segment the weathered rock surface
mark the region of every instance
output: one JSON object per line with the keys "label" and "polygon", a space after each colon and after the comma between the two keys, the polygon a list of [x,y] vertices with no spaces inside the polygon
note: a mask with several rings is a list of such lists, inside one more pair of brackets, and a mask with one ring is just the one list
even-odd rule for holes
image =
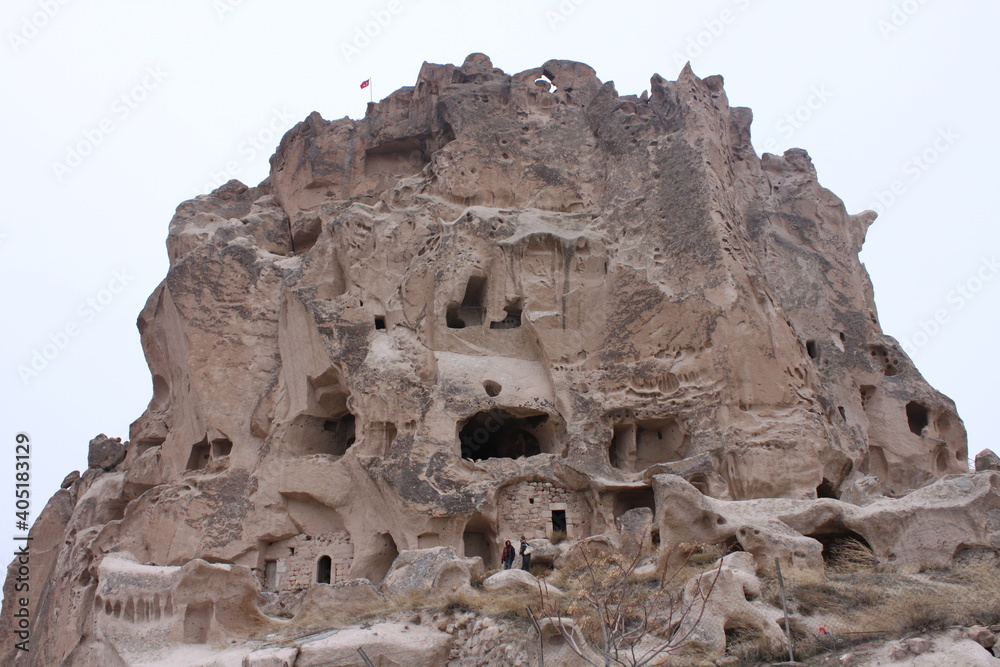
{"label": "weathered rock surface", "polygon": [[558,597],[562,595],[562,591],[548,583],[539,579],[528,572],[520,569],[512,569],[498,572],[486,578],[483,582],[483,588],[489,591],[501,591],[515,593],[540,594],[547,598]]}
{"label": "weathered rock surface", "polygon": [[362,664],[357,649],[362,647],[374,664],[389,667],[408,667],[416,665],[446,665],[452,637],[433,628],[395,623],[379,623],[363,628],[351,628],[327,633],[301,641],[295,667],[354,667]]}
{"label": "weathered rock surface", "polygon": [[295,616],[296,621],[316,622],[336,616],[359,614],[376,610],[385,605],[386,599],[371,582],[365,579],[356,579],[335,584],[315,584],[308,589]]}
{"label": "weathered rock surface", "polygon": [[[255,188],[234,181],[179,206],[167,232],[169,271],[139,316],[138,325],[154,384],[150,405],[132,426],[126,449],[104,439],[91,447],[90,469],[54,496],[32,529],[32,629],[37,648],[22,664],[115,663],[130,631],[126,620],[93,603],[125,551],[139,562],[127,565],[176,594],[192,566],[210,581],[238,581],[239,599],[219,598],[197,641],[236,641],[250,628],[278,623],[255,612],[248,577],[268,593],[297,595],[314,584],[366,578],[393,596],[415,591],[463,589],[480,564],[496,569],[504,539],[592,538],[611,549],[648,540],[645,526],[628,511],[649,508],[664,552],[681,542],[743,540],[761,561],[775,556],[820,566],[823,534],[844,529],[862,534],[886,562],[948,562],[961,547],[1000,551],[994,519],[972,511],[971,501],[995,508],[996,472],[958,479],[966,470],[967,438],[953,402],[928,385],[896,342],[879,327],[870,279],[857,258],[874,213],[852,214],[821,184],[805,150],[757,157],[750,142],[751,111],[730,106],[719,76],[700,79],[687,67],[676,82],[653,76],[648,96],[623,95],[586,65],[559,60],[510,76],[476,53],[461,66],[424,64],[415,83],[370,106],[365,119],[328,121],[314,113],[286,133],[271,161],[271,175]],[[4,665],[13,657],[10,569],[0,627]],[[438,656],[439,638],[413,632],[426,656]],[[322,664],[314,642],[295,664]],[[834,500],[851,488],[864,508]],[[376,641],[372,632],[359,630],[350,642]],[[448,557],[427,562],[425,550],[437,548]],[[537,555],[558,562],[559,549]]]}
{"label": "weathered rock surface", "polygon": [[[759,569],[772,570],[775,557],[793,568],[823,570],[825,550],[840,540],[856,539],[868,544],[882,564],[903,568],[945,567],[968,552],[1000,553],[1000,473],[986,472],[969,475],[951,475],[898,499],[883,499],[862,507],[832,499],[803,500],[787,499],[761,499],[745,501],[722,501],[702,495],[689,483],[674,475],[659,475],[654,478],[661,541],[671,544],[737,544],[754,555]],[[684,558],[680,550],[670,555],[675,564]]]}
{"label": "weathered rock surface", "polygon": [[121,442],[119,438],[108,438],[103,433],[90,441],[89,445],[88,460],[88,467],[108,470],[112,469],[126,459],[126,447]]}
{"label": "weathered rock surface", "polygon": [[684,606],[697,611],[685,615],[672,639],[683,651],[700,654],[711,659],[722,658],[726,648],[726,630],[745,630],[760,636],[760,641],[774,650],[788,645],[779,625],[780,612],[758,601],[750,601],[760,597],[761,587],[755,572],[754,560],[749,554],[742,552],[726,556],[712,569],[694,578],[686,584],[684,592]]}
{"label": "weathered rock surface", "polygon": [[975,467],[976,471],[996,471],[1000,472],[1000,457],[991,450],[986,449],[977,454],[975,461]]}
{"label": "weathered rock surface", "polygon": [[470,590],[472,578],[481,578],[484,573],[482,558],[463,558],[458,556],[452,547],[438,547],[428,549],[405,551],[398,556],[382,584],[382,593],[391,598],[402,598],[411,594],[453,594]]}

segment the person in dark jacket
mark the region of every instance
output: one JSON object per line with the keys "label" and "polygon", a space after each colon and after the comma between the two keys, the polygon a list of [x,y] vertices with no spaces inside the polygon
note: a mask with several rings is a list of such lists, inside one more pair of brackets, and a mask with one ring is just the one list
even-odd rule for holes
{"label": "person in dark jacket", "polygon": [[502,551],[501,557],[503,565],[503,569],[507,570],[511,569],[516,554],[514,548],[509,540],[507,540]]}
{"label": "person in dark jacket", "polygon": [[530,571],[530,565],[532,550],[532,548],[523,535],[521,536],[520,547],[520,552],[522,563],[522,569],[525,571]]}

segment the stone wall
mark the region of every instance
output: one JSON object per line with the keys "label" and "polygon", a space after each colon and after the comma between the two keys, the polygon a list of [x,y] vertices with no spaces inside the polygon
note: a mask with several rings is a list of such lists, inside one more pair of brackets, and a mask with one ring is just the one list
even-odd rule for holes
{"label": "stone wall", "polygon": [[589,535],[591,511],[588,504],[581,494],[546,482],[521,482],[506,487],[499,492],[498,499],[500,543],[507,539],[513,540],[523,535],[529,539],[548,538],[553,531],[553,511],[565,511],[567,535],[573,539]]}
{"label": "stone wall", "polygon": [[[353,562],[354,548],[349,534],[345,531],[316,536],[299,535],[284,541],[272,543],[265,552],[263,576],[263,586],[265,590],[288,591],[302,590],[317,582],[319,560],[324,556],[331,558],[330,583],[338,583],[349,579],[348,573]],[[269,573],[268,561],[274,561],[273,576]]]}

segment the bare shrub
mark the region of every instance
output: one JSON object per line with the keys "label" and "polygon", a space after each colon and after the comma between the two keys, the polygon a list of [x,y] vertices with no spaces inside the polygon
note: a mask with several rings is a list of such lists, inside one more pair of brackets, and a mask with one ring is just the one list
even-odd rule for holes
{"label": "bare shrub", "polygon": [[635,570],[643,558],[641,550],[631,556],[615,553],[589,553],[585,543],[574,548],[559,580],[567,594],[563,599],[545,599],[542,608],[544,615],[557,618],[571,617],[594,653],[588,652],[572,629],[557,625],[562,638],[582,662],[596,667],[616,665],[631,667],[642,667],[685,646],[698,625],[721,569],[721,562],[706,586],[697,586],[695,598],[685,602],[682,595],[683,585],[689,577],[680,577],[691,572],[689,556],[680,567],[657,582],[649,577],[635,577]]}

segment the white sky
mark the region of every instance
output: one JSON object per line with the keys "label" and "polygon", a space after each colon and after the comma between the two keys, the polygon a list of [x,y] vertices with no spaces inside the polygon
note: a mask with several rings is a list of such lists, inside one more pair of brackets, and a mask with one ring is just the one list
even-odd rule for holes
{"label": "white sky", "polygon": [[[233,176],[252,185],[262,180],[281,134],[315,109],[327,119],[363,116],[369,95],[358,84],[372,76],[376,100],[415,80],[422,61],[460,64],[470,52],[483,52],[510,74],[559,58],[585,61],[623,94],[643,92],[654,72],[672,80],[688,58],[699,76],[723,73],[730,102],[754,109],[753,138],[759,153],[803,146],[812,156],[822,183],[844,199],[851,213],[873,207],[896,182],[896,197],[870,231],[862,257],[872,275],[883,329],[909,345],[917,365],[934,386],[955,399],[970,433],[970,453],[997,447],[995,389],[1000,363],[995,342],[1000,294],[998,216],[986,195],[996,191],[1000,146],[996,125],[999,3],[982,0],[858,0],[576,1],[364,0],[352,3],[314,0],[178,0],[156,3],[116,0],[6,0],[0,13],[0,88],[3,92],[0,240],[0,286],[4,303],[0,479],[0,550],[13,532],[14,435],[22,430],[33,437],[33,519],[69,471],[86,468],[87,441],[100,432],[127,439],[129,423],[141,414],[152,392],[134,321],[146,299],[166,273],[166,228],[177,204]],[[35,352],[50,352],[36,376],[22,379],[18,366],[30,367]],[[371,24],[373,37],[354,45],[357,34],[381,12],[385,26]],[[942,321],[928,337],[920,327],[938,312]],[[68,152],[82,143],[80,161]],[[911,161],[924,153],[930,164]]]}

